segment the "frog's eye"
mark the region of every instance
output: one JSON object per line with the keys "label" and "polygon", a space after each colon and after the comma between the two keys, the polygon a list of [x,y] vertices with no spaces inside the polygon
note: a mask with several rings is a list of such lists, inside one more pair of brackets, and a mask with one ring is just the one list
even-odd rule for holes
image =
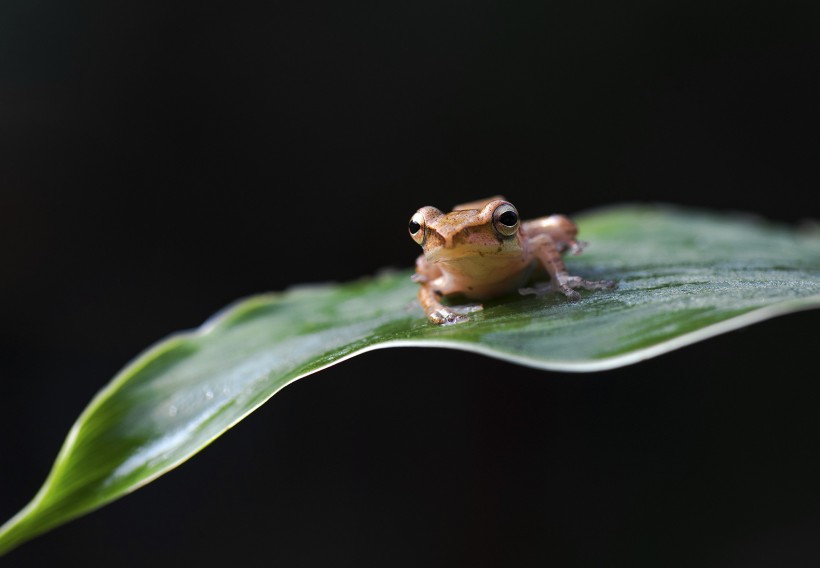
{"label": "frog's eye", "polygon": [[519,216],[515,207],[509,203],[503,203],[496,208],[493,213],[493,224],[496,231],[503,237],[511,237],[517,233],[519,226]]}
{"label": "frog's eye", "polygon": [[425,234],[425,220],[423,215],[419,212],[418,212],[413,215],[408,224],[408,229],[411,236],[420,246],[423,243]]}

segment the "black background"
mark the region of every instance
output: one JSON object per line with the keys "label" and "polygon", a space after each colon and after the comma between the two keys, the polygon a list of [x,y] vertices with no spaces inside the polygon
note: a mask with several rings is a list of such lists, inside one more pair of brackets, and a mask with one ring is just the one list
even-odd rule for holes
{"label": "black background", "polygon": [[[193,327],[237,297],[305,282],[353,279],[386,266],[410,266],[419,250],[406,234],[406,220],[422,204],[442,207],[502,192],[528,217],[628,201],[659,201],[754,213],[792,224],[818,215],[820,9],[816,3],[692,2],[474,2],[106,3],[7,0],[0,9],[0,515],[11,517],[38,489],[70,425],[94,393],[131,357],[171,331]],[[294,384],[184,466],[130,496],[23,546],[0,561],[3,566],[44,566],[61,559],[93,566],[257,565],[312,566],[814,566],[820,563],[820,488],[816,313],[803,313],[761,324],[632,367],[590,375],[551,374],[454,351],[395,349],[367,354]]]}

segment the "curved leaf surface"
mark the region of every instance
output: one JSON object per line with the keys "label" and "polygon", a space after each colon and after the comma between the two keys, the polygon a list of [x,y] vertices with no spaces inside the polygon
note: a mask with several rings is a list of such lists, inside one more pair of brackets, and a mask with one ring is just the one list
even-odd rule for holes
{"label": "curved leaf surface", "polygon": [[190,458],[289,383],[369,349],[403,345],[462,348],[532,366],[563,371],[595,371],[629,364],[726,331],[787,312],[820,306],[820,234],[799,232],[744,218],[656,207],[620,207],[590,213],[576,218],[590,247],[584,255],[567,259],[571,271],[585,277],[615,279],[620,285],[613,291],[583,292],[582,300],[572,305],[559,296],[540,298],[513,296],[490,302],[467,323],[442,328],[428,324],[415,300],[416,286],[409,279],[410,271],[389,272],[358,282],[299,287],[283,293],[251,297],[228,307],[195,331],[171,336],[140,355],[94,398],[72,428],[43,487],[29,505],[0,529],[0,554],[45,531],[135,490]]}

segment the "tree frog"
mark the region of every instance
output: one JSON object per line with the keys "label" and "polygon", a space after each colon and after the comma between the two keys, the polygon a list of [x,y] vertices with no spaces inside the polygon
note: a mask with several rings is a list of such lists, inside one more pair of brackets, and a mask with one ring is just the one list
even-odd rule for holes
{"label": "tree frog", "polygon": [[[432,324],[447,325],[468,321],[467,313],[482,309],[482,305],[446,306],[440,302],[443,297],[458,294],[474,300],[487,300],[518,289],[519,293],[540,296],[553,292],[561,292],[573,303],[581,298],[576,288],[595,290],[615,287],[615,282],[607,280],[592,281],[568,274],[562,256],[565,251],[578,255],[586,244],[576,240],[578,228],[567,216],[553,215],[522,222],[514,205],[499,195],[488,199],[457,205],[451,213],[445,213],[432,206],[421,207],[411,218],[408,225],[410,236],[423,248],[423,254],[418,257],[413,280],[421,285],[417,295],[427,317]],[[520,288],[537,276],[549,276],[549,281],[536,283],[533,288]]]}

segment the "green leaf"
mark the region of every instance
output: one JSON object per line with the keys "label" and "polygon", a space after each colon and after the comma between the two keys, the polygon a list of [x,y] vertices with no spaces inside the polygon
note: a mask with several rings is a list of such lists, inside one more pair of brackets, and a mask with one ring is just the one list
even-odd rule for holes
{"label": "green leaf", "polygon": [[428,324],[415,300],[416,286],[409,279],[410,271],[389,272],[358,282],[299,287],[284,293],[250,297],[229,307],[195,331],[171,336],[139,356],[93,399],[72,428],[42,489],[26,508],[0,528],[0,554],[45,531],[135,490],[190,458],[289,383],[369,349],[403,345],[447,347],[468,350],[540,368],[567,371],[594,371],[630,364],[730,330],[785,313],[820,306],[820,235],[817,231],[801,233],[750,219],[665,208],[619,207],[576,217],[584,239],[592,243],[584,255],[567,259],[570,272],[589,278],[618,280],[619,287],[613,291],[584,292],[581,301],[572,305],[559,295],[542,298],[512,296],[489,302],[466,323],[442,328]]}

